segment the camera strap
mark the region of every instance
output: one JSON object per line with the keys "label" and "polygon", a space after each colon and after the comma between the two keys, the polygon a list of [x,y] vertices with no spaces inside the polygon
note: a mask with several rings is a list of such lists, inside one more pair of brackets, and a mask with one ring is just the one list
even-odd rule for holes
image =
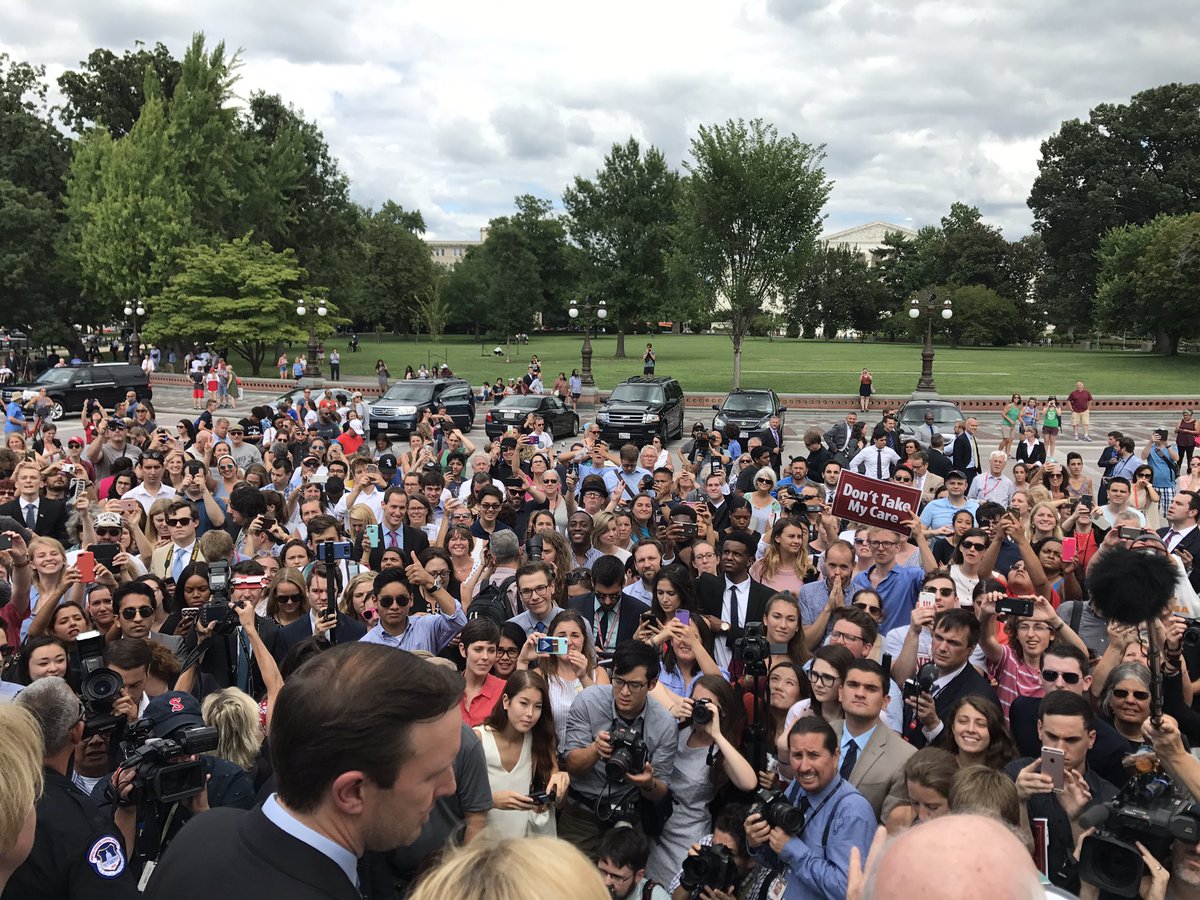
{"label": "camera strap", "polygon": [[[802,835],[811,822],[830,801],[837,797],[838,801],[835,805],[826,824],[822,842],[823,847],[827,845],[830,830],[835,817],[833,816],[845,795],[842,791],[842,787],[846,780],[838,776],[838,786],[813,809],[805,814],[805,822],[797,836]],[[795,806],[796,800],[804,796],[803,791],[797,783],[793,783],[796,789],[795,795],[790,798]]]}

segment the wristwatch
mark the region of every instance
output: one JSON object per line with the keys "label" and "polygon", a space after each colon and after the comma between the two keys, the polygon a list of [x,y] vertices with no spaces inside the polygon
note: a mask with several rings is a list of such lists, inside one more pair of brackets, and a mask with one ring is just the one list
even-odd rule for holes
{"label": "wristwatch", "polygon": [[720,633],[728,633],[731,627],[729,622],[721,622]]}
{"label": "wristwatch", "polygon": [[434,578],[433,583],[433,587],[434,591],[440,591],[443,586],[442,577],[440,574]]}

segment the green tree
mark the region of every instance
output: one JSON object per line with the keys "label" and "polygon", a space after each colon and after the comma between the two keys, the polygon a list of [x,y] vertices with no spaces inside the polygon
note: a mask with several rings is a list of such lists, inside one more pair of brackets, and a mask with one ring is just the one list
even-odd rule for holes
{"label": "green tree", "polygon": [[418,227],[423,230],[424,224],[419,212],[408,211],[389,199],[375,212],[364,212],[363,227],[365,258],[360,295],[353,310],[355,320],[369,326],[385,325],[393,329],[406,331],[420,321],[419,299],[433,296],[437,273],[427,245],[413,230]]}
{"label": "green tree", "polygon": [[485,264],[485,307],[480,311],[495,334],[508,342],[517,332],[528,331],[533,327],[535,317],[544,299],[537,258],[523,232],[517,227],[503,226],[490,230],[487,238],[481,249]]}
{"label": "green tree", "polygon": [[69,143],[53,124],[46,101],[45,68],[13,60],[6,54],[0,52],[0,180],[7,180],[17,187],[45,196],[56,203],[63,193],[70,152]]}
{"label": "green tree", "polygon": [[879,309],[886,297],[886,288],[859,253],[844,247],[815,248],[797,281],[794,293],[789,297],[785,314],[787,321],[807,335],[821,331],[826,339],[833,339],[839,331],[846,329],[868,331],[877,323]]}
{"label": "green tree", "polygon": [[80,136],[93,126],[105,128],[114,139],[128,134],[136,123],[146,98],[145,89],[147,70],[151,71],[157,84],[157,94],[169,102],[180,78],[181,64],[162,43],[156,43],[153,49],[147,49],[141,41],[135,41],[136,50],[127,50],[119,57],[107,48],[94,49],[80,65],[80,71],[68,70],[58,77],[58,85],[66,100],[58,109],[60,120]]}
{"label": "green tree", "polygon": [[[561,323],[567,320],[567,306],[572,295],[577,293],[579,266],[573,256],[573,249],[567,240],[567,231],[562,218],[554,214],[552,201],[526,194],[515,197],[516,212],[512,215],[495,218],[489,224],[489,235],[499,230],[510,229],[520,234],[525,248],[534,256],[537,266],[538,300],[532,309],[532,316],[541,313],[544,321]],[[533,318],[527,323],[531,327]]]}
{"label": "green tree", "polygon": [[609,319],[617,329],[616,357],[625,358],[624,341],[626,322],[632,314],[644,321],[668,314],[665,302],[670,292],[667,261],[671,250],[680,192],[680,179],[657,148],[651,146],[643,153],[637,140],[631,137],[624,145],[614,144],[593,180],[575,176],[574,185],[563,192],[568,230],[582,251],[588,265],[584,277],[587,293],[606,302]]}
{"label": "green tree", "polygon": [[[296,305],[305,288],[306,272],[297,264],[293,250],[275,251],[265,242],[253,242],[249,235],[215,245],[196,243],[181,252],[179,269],[170,279],[161,294],[149,300],[150,311],[144,331],[147,340],[164,345],[182,340],[228,346],[249,362],[253,375],[260,375],[264,360],[273,360],[276,343],[307,340],[306,323],[296,315]],[[330,315],[319,323],[318,335],[328,335],[337,319]]]}
{"label": "green tree", "polygon": [[[980,345],[1005,345],[1013,341],[1017,322],[1017,312],[1011,300],[1002,296],[993,289],[978,284],[961,286],[951,284],[947,286],[938,286],[937,293],[939,300],[949,297],[953,302],[953,317],[949,320],[935,319],[935,332],[939,330],[946,334],[953,348],[964,342]],[[916,320],[923,328],[925,319]]]}
{"label": "green tree", "polygon": [[439,283],[439,290],[448,305],[448,326],[472,331],[479,340],[486,324],[482,313],[488,292],[489,260],[481,247],[471,247],[460,261],[442,277]]}
{"label": "green tree", "polygon": [[683,193],[678,234],[679,248],[705,287],[705,294],[714,317],[730,316],[734,354],[733,387],[740,386],[742,344],[753,319],[772,301],[789,295],[804,266],[793,257],[811,255],[831,185],[823,172],[824,149],[800,141],[794,134],[781,138],[774,127],[757,118],[748,124],[740,120],[710,127],[702,125],[691,146],[692,160],[684,164],[690,175]]}
{"label": "green tree", "polygon": [[1200,211],[1200,194],[1194,189],[1200,177],[1200,84],[1167,84],[1135,94],[1127,104],[1101,104],[1091,111],[1087,122],[1072,118],[1042,144],[1038,172],[1027,203],[1035,215],[1034,228],[1044,241],[1049,263],[1042,282],[1054,320],[1063,330],[1091,328],[1100,263],[1096,251],[1105,235],[1116,226],[1146,224],[1159,214],[1183,214]]}
{"label": "green tree", "polygon": [[1200,213],[1184,216],[1160,216],[1145,225],[1129,225],[1114,229],[1102,240],[1098,255],[1100,265],[1097,314],[1100,325],[1117,332],[1131,328],[1155,336],[1157,352],[1176,356],[1181,338],[1196,336],[1200,331],[1194,315],[1196,286],[1200,281]]}

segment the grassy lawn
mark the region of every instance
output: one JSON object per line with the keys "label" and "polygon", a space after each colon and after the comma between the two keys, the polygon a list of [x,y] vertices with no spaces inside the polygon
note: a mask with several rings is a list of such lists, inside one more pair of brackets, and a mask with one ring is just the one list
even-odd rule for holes
{"label": "grassy lawn", "polygon": [[[1056,392],[1061,400],[1081,378],[1095,395],[1191,395],[1200,383],[1200,356],[1164,357],[1132,352],[1067,350],[1035,348],[935,348],[934,374],[939,390],[946,395],[998,395],[1016,392],[1041,398]],[[905,394],[914,389],[920,369],[920,345],[752,339],[745,344],[742,365],[742,387],[773,388],[782,393],[857,393],[859,370],[865,365],[873,372],[876,393]],[[453,371],[478,385],[482,380],[522,376],[531,354],[539,355],[549,389],[558,372],[580,367],[580,336],[532,336],[528,346],[513,346],[510,363],[492,355],[493,342],[484,347],[453,335],[438,345],[362,334],[360,353],[350,354],[343,340],[338,341],[344,377],[373,377],[376,359],[384,358],[394,378],[401,378],[406,365],[447,361]],[[686,391],[724,392],[730,388],[733,361],[731,340],[725,335],[656,335],[652,338],[658,361],[656,372],[678,377]],[[593,339],[593,370],[598,386],[606,390],[625,377],[641,373],[641,355],[647,336],[633,335],[626,338],[627,359],[614,359],[615,336]]]}

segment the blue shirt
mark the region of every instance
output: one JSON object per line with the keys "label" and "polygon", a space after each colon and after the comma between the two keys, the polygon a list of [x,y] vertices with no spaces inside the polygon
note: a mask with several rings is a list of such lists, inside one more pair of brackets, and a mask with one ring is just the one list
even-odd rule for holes
{"label": "blue shirt", "polygon": [[20,431],[24,432],[24,425],[15,424],[9,421],[7,417],[18,419],[21,423],[25,423],[25,416],[23,407],[19,401],[13,400],[6,405],[6,412],[5,433],[11,433]]}
{"label": "blue shirt", "polygon": [[956,506],[950,502],[948,498],[944,497],[932,501],[927,504],[921,515],[921,521],[926,527],[935,528],[951,525],[955,514],[964,509],[969,510],[974,516],[979,506],[979,502],[970,498],[965,499],[963,505]]}
{"label": "blue shirt", "polygon": [[883,600],[883,621],[880,627],[882,633],[910,624],[911,616],[925,573],[922,568],[914,566],[897,566],[892,569],[878,586],[873,586],[869,578],[875,569],[874,565],[867,570],[855,576],[851,582],[850,589],[845,592],[849,598],[859,589],[872,589],[877,591]]}
{"label": "blue shirt", "polygon": [[580,462],[578,469],[577,482],[575,492],[580,497],[583,483],[588,476],[594,475],[603,479],[610,495],[615,490],[619,480],[619,469],[614,466],[605,466],[601,468],[594,467],[590,462]]}
{"label": "blue shirt", "polygon": [[[763,845],[752,855],[772,866],[778,861],[787,865],[785,898],[823,898],[827,900],[843,900],[847,892],[849,856],[853,846],[858,848],[863,860],[873,839],[878,822],[869,801],[838,775],[828,785],[817,794],[807,794],[794,782],[785,794],[794,804],[798,804],[800,795],[804,794],[811,805],[806,823],[799,836],[792,838],[777,856],[768,844]],[[828,826],[828,843],[823,841]]]}
{"label": "blue shirt", "polygon": [[[820,578],[815,581],[801,585],[799,600],[801,622],[803,626],[813,625],[829,601],[829,588],[825,578]],[[844,590],[844,605],[849,606],[854,590]],[[827,620],[825,637],[821,638],[823,644],[832,628]]]}
{"label": "blue shirt", "polygon": [[[696,674],[685,682],[681,671],[670,672],[661,663],[658,678],[659,683],[678,696],[684,698],[690,697],[692,688],[695,683],[704,674],[698,668]],[[728,680],[730,676],[726,668],[718,666],[721,678]]]}
{"label": "blue shirt", "polygon": [[644,478],[648,477],[652,477],[652,473],[637,465],[632,473],[627,473],[622,469],[615,470],[618,474],[618,478],[624,482],[626,487],[625,498],[632,498],[642,491],[641,484]]}
{"label": "blue shirt", "polygon": [[841,760],[844,760],[848,746],[852,743],[857,744],[857,756],[861,757],[874,731],[879,726],[877,725],[857,736],[850,735],[847,729],[843,725],[841,741],[839,751],[839,767]]}
{"label": "blue shirt", "polygon": [[362,638],[360,642],[374,643],[408,651],[425,650],[436,656],[465,625],[467,621],[466,615],[460,604],[456,602],[454,615],[448,616],[440,611],[424,616],[410,617],[405,630],[401,635],[395,636],[385,631],[381,624],[375,626]]}
{"label": "blue shirt", "polygon": [[287,834],[306,844],[329,858],[340,868],[357,891],[358,887],[357,858],[351,851],[299,821],[277,801],[277,794],[273,794],[263,803],[262,812],[266,818]]}
{"label": "blue shirt", "polygon": [[1171,488],[1175,485],[1175,477],[1171,469],[1170,449],[1169,445],[1159,449],[1151,446],[1145,463],[1151,467],[1153,475],[1152,484],[1156,489]]}

